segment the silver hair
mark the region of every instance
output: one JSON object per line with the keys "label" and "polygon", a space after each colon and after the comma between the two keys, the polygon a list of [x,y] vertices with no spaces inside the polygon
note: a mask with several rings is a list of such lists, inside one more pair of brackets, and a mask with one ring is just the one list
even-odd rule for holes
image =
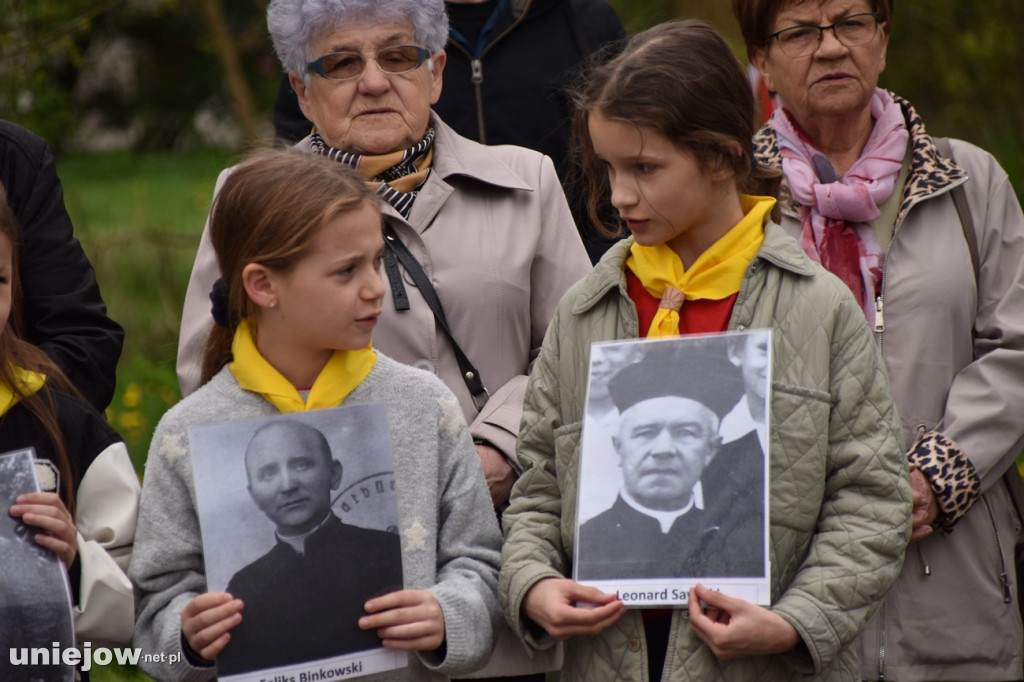
{"label": "silver hair", "polygon": [[[267,10],[267,25],[275,51],[285,71],[301,76],[308,85],[309,75],[306,71],[306,65],[319,56],[312,53],[312,42],[319,37],[344,27],[347,23],[397,21],[411,24],[416,41],[433,54],[444,48],[448,37],[448,20],[443,0],[271,0]],[[428,68],[432,68],[432,62],[428,62]]]}

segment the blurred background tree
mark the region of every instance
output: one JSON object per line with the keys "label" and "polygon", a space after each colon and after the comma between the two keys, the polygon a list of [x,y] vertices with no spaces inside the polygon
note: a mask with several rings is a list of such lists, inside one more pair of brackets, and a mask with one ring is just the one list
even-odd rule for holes
{"label": "blurred background tree", "polygon": [[[240,149],[247,140],[268,135],[279,67],[269,44],[264,23],[265,0],[5,0],[6,8],[0,15],[0,117],[14,120],[44,135],[57,150],[110,148],[159,149],[202,147]],[[1024,89],[1019,87],[1024,55],[1016,35],[1024,26],[1024,3],[1019,0],[902,0],[896,5],[888,64],[882,83],[915,103],[932,133],[962,137],[993,151],[1010,172],[1019,191],[1024,175]],[[670,18],[693,16],[709,20],[721,30],[744,60],[744,49],[727,0],[611,0],[631,33]]]}
{"label": "blurred background tree", "polygon": [[[1013,0],[901,0],[895,3],[886,68],[880,83],[909,100],[918,110],[932,135],[964,138],[993,153],[1008,172],[1019,197],[1024,197],[1024,90],[1020,73],[1024,72],[1024,48],[1018,34],[1024,29],[1024,2]],[[715,25],[724,35],[745,63],[745,48],[728,0],[611,0],[631,33],[661,21],[679,17],[699,17]]]}
{"label": "blurred background tree", "polygon": [[16,121],[44,136],[56,150],[240,148],[247,140],[272,133],[267,114],[275,91],[279,66],[271,51],[264,23],[265,2],[261,0],[6,0],[0,16],[0,117]]}
{"label": "blurred background tree", "polygon": [[[125,438],[140,470],[156,420],[178,399],[174,360],[184,291],[218,171],[233,162],[252,139],[272,136],[272,109],[280,72],[265,27],[266,0],[0,0],[0,116],[35,130],[53,145],[75,229],[94,265],[111,315],[126,327],[126,346],[118,371],[118,391],[108,416]],[[965,138],[991,151],[1007,169],[1019,196],[1024,196],[1024,90],[1020,86],[1024,52],[1016,35],[1024,26],[1023,0],[899,0],[896,4],[886,70],[881,83],[914,102],[932,134]],[[612,0],[630,34],[675,17],[700,17],[719,28],[744,62],[745,50],[728,0]]]}

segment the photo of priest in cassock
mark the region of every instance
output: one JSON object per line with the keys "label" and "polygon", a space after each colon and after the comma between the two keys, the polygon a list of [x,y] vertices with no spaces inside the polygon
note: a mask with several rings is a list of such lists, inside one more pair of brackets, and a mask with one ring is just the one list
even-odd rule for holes
{"label": "photo of priest in cassock", "polygon": [[[644,350],[642,358],[619,369],[609,380],[606,388],[620,415],[611,439],[621,474],[621,484],[610,507],[590,518],[582,514],[576,549],[576,580],[706,577],[731,578],[765,576],[764,457],[753,425],[754,436],[735,440],[724,448],[720,429],[723,418],[742,404],[747,394],[742,353],[728,349],[745,348],[743,335],[724,334],[711,336],[632,342]],[[600,480],[590,472],[581,472],[580,502],[583,507],[589,494],[586,482]],[[588,446],[586,422],[581,469],[589,467]],[[763,401],[767,390],[768,375],[762,368],[760,397]],[[615,479],[606,472],[600,479]]]}
{"label": "photo of priest in cassock", "polygon": [[216,658],[218,676],[250,680],[275,678],[257,671],[277,670],[283,680],[298,671],[281,668],[316,662],[339,664],[374,651],[386,651],[376,631],[358,627],[367,600],[403,588],[401,542],[398,529],[394,492],[383,493],[379,502],[363,497],[362,506],[370,505],[373,515],[365,527],[344,512],[344,489],[378,488],[371,481],[391,479],[393,467],[387,435],[387,412],[381,404],[368,404],[196,427],[190,430],[208,585],[211,591],[225,591],[243,602],[242,619],[230,632],[231,639]]}

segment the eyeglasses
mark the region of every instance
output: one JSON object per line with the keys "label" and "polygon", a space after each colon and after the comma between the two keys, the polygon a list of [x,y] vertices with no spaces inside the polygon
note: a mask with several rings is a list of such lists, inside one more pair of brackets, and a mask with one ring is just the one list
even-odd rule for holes
{"label": "eyeglasses", "polygon": [[794,58],[806,56],[817,50],[823,38],[824,31],[831,29],[837,40],[846,47],[855,47],[867,44],[875,35],[879,20],[877,13],[863,13],[847,16],[828,26],[800,25],[787,28],[768,35],[768,40],[776,39],[783,53]]}
{"label": "eyeglasses", "polygon": [[[345,51],[327,54],[307,64],[307,71],[331,80],[349,80],[361,76],[366,67],[367,60],[361,52]],[[379,50],[372,60],[384,74],[399,74],[411,71],[421,66],[430,56],[430,52],[423,47],[402,45],[385,47]]]}

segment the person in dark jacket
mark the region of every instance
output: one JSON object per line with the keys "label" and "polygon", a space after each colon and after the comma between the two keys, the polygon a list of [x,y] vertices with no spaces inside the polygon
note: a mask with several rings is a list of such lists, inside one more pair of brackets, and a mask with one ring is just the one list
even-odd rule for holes
{"label": "person in dark jacket", "polygon": [[101,412],[110,404],[115,388],[115,369],[121,353],[124,333],[122,327],[108,317],[91,264],[74,235],[71,221],[65,207],[62,187],[56,172],[54,156],[44,140],[27,129],[5,120],[0,120],[0,182],[6,190],[8,201],[21,227],[20,270],[24,308],[11,318],[22,337],[46,352],[88,402]]}
{"label": "person in dark jacket", "polygon": [[[625,39],[626,33],[614,9],[604,0],[445,0],[450,23],[444,86],[434,111],[462,136],[490,145],[511,144],[537,150],[552,158],[564,185],[569,174],[569,103],[565,91],[582,64],[602,47]],[[294,143],[308,135],[313,125],[304,118],[285,74],[280,83],[274,113],[276,136]],[[589,228],[582,205],[568,196],[591,261],[595,263],[611,243]]]}

